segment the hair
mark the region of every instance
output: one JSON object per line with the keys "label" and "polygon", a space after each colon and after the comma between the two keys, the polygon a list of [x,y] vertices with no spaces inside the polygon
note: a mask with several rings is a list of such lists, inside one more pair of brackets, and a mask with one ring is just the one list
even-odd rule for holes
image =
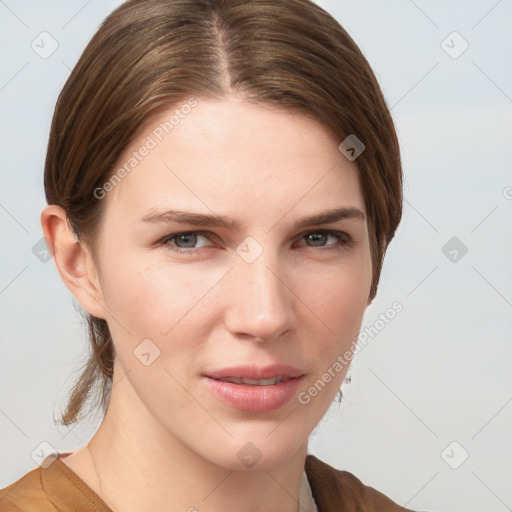
{"label": "hair", "polygon": [[[45,166],[44,184],[47,203],[61,206],[66,211],[69,224],[78,240],[91,250],[92,258],[102,219],[104,203],[93,192],[109,179],[119,158],[143,124],[153,116],[191,97],[220,99],[235,95],[245,101],[304,114],[322,122],[342,140],[353,133],[366,147],[357,160],[366,209],[372,262],[372,281],[369,300],[375,297],[385,252],[396,231],[402,215],[402,174],[399,146],[393,121],[378,83],[366,59],[353,40],[334,18],[310,0],[128,0],[106,18],[85,49],[58,98],[51,127]],[[81,418],[85,404],[98,384],[100,388],[99,401],[106,411],[112,383],[115,351],[106,320],[86,314],[91,351],[80,376],[76,381],[60,423],[68,426]]]}

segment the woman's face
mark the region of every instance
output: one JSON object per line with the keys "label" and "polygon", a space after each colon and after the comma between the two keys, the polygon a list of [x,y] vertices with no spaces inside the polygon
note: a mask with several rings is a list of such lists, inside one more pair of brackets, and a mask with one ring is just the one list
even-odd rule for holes
{"label": "woman's face", "polygon": [[97,249],[102,312],[111,330],[117,355],[115,371],[127,375],[113,387],[112,396],[128,385],[136,399],[126,406],[150,435],[157,437],[161,447],[180,445],[218,466],[234,469],[271,467],[289,458],[306,444],[308,436],[331,404],[349,367],[345,353],[357,338],[370,291],[372,270],[365,207],[356,164],[347,160],[338,149],[339,140],[320,123],[300,114],[285,113],[236,100],[216,101],[198,98],[191,108],[177,106],[146,125],[117,162],[117,177],[97,193],[106,203]]}

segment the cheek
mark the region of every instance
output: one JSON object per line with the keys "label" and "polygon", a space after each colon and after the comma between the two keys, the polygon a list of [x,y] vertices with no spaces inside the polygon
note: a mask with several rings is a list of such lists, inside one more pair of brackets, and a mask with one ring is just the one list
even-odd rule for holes
{"label": "cheek", "polygon": [[[173,264],[165,260],[165,255],[141,253],[130,255],[125,252],[124,257],[120,256],[105,262],[105,277],[102,284],[112,332],[114,339],[126,339],[129,332],[133,339],[132,344],[138,343],[145,338],[163,340],[172,338],[174,333],[181,331],[182,321],[189,322],[200,313],[202,320],[198,323],[197,336],[202,326],[207,329],[208,321],[218,314],[224,297],[230,297],[230,290],[221,286],[213,290],[221,279],[226,269],[217,267],[200,268],[196,265],[181,263]],[[292,288],[298,296],[297,314],[304,317],[299,322],[300,328],[316,332],[322,341],[318,345],[333,345],[338,348],[341,339],[350,342],[346,337],[357,337],[363,313],[366,308],[371,282],[371,261],[368,253],[360,251],[357,256],[352,256],[342,263],[334,265],[319,264],[307,271],[301,269],[290,275]],[[113,250],[104,254],[116,254]],[[148,259],[154,260],[148,265]]]}
{"label": "cheek", "polygon": [[130,332],[134,336],[151,338],[159,333],[168,331],[172,326],[184,303],[188,302],[187,297],[191,292],[191,287],[187,286],[187,280],[183,272],[172,272],[164,265],[158,263],[148,264],[143,256],[130,258],[126,257],[110,263],[110,271],[106,274],[103,285],[104,297],[107,308],[114,324],[121,324],[125,329],[121,336],[126,337],[126,332]]}
{"label": "cheek", "polygon": [[345,352],[358,337],[364,313],[368,304],[368,298],[371,286],[371,261],[362,254],[360,259],[349,265],[342,265],[326,273],[321,280],[316,276],[308,276],[301,294],[304,298],[305,305],[304,314],[308,316],[310,326],[319,325],[315,331],[314,358],[324,366],[335,360],[338,355]]}
{"label": "cheek", "polygon": [[315,311],[322,312],[333,326],[345,325],[345,320],[363,313],[366,308],[371,285],[371,261],[363,254],[360,259],[354,259],[350,264],[344,264],[331,268],[322,275],[312,275],[307,278],[307,290],[306,295],[315,305]]}
{"label": "cheek", "polygon": [[[109,326],[114,342],[117,357],[124,373],[130,373],[129,380],[145,402],[158,407],[157,399],[171,402],[181,407],[187,403],[177,383],[170,375],[174,375],[180,382],[185,380],[184,372],[195,366],[194,355],[200,347],[205,335],[205,315],[197,319],[197,314],[201,312],[201,307],[195,307],[207,291],[208,278],[192,282],[190,271],[178,269],[168,263],[156,262],[149,265],[139,259],[120,262],[109,278],[107,304],[109,311]],[[153,390],[167,389],[167,393],[161,395]],[[171,400],[169,396],[179,397]]]}
{"label": "cheek", "polygon": [[[148,255],[143,254],[116,262],[105,283],[105,298],[112,324],[119,335],[116,339],[126,339],[128,331],[133,339],[131,343],[138,343],[145,338],[160,340],[161,344],[171,340],[180,332],[179,339],[185,343],[184,334],[190,338],[195,334],[185,327],[193,321],[197,327],[194,333],[198,335],[202,325],[206,325],[205,320],[211,312],[212,305],[209,300],[209,293],[222,276],[222,272],[212,269],[198,269],[195,265],[175,264],[164,261],[165,255],[148,264]],[[197,320],[197,314],[201,314],[202,322]],[[125,328],[120,330],[119,323]]]}

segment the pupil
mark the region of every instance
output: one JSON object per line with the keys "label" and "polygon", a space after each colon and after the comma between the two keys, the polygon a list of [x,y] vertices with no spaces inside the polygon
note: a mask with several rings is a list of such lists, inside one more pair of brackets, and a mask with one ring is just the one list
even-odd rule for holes
{"label": "pupil", "polygon": [[327,238],[327,234],[325,233],[314,233],[309,235],[308,236],[309,240],[313,242],[316,245],[324,245],[321,243],[315,243],[318,242],[325,242]]}
{"label": "pupil", "polygon": [[[190,248],[194,247],[194,246],[196,242],[196,235],[192,234],[183,234],[185,235],[181,235],[177,238],[178,246],[183,247]],[[181,245],[181,242],[184,242],[184,245]]]}

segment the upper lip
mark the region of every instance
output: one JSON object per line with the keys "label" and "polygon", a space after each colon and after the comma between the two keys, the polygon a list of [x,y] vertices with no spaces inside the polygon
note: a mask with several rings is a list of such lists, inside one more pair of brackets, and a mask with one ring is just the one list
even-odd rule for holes
{"label": "upper lip", "polygon": [[211,371],[205,374],[207,377],[215,379],[230,378],[244,378],[258,380],[270,379],[276,377],[284,377],[289,379],[303,376],[304,372],[292,366],[284,364],[272,364],[266,366],[258,367],[253,365],[249,366],[238,366],[220,369]]}

